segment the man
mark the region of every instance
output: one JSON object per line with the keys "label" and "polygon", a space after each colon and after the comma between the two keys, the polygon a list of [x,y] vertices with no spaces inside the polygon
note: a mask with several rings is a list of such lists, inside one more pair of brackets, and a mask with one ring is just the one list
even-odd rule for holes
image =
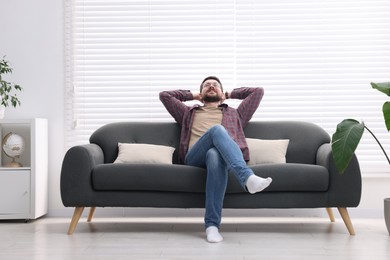
{"label": "man", "polygon": [[[179,158],[182,163],[193,166],[207,168],[205,212],[205,224],[207,241],[213,243],[220,242],[224,239],[219,232],[223,204],[227,183],[229,169],[233,172],[240,182],[244,189],[253,194],[261,191],[268,187],[273,180],[269,178],[262,178],[255,175],[251,169],[247,167],[246,163],[249,159],[249,151],[245,139],[243,129],[249,121],[259,105],[264,93],[263,88],[237,88],[230,92],[224,92],[220,80],[214,76],[209,76],[202,81],[199,93],[194,93],[188,90],[182,90],[164,91],[160,93],[160,99],[168,111],[181,127],[181,136],[179,150]],[[242,100],[237,109],[232,108],[222,102],[229,97]],[[182,103],[191,100],[197,100],[203,103],[203,106],[197,105],[191,107]]]}

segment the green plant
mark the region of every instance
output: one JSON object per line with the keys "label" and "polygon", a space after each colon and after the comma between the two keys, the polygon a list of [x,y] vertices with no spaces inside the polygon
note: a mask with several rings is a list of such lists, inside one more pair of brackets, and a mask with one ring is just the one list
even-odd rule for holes
{"label": "green plant", "polygon": [[3,75],[12,73],[13,69],[9,66],[9,61],[5,60],[5,56],[0,62],[0,93],[1,101],[0,105],[7,107],[10,105],[14,107],[21,104],[21,103],[16,94],[14,91],[21,91],[22,89],[19,85],[12,83],[3,80]]}
{"label": "green plant", "polygon": [[[345,171],[349,164],[365,130],[367,130],[374,138],[382,150],[389,164],[390,164],[389,158],[386,152],[380,142],[374,134],[365,124],[354,119],[345,119],[337,125],[336,131],[332,137],[332,152],[336,167],[341,174]],[[382,109],[387,130],[390,131],[390,102],[388,101],[383,104]],[[390,96],[390,82],[386,82],[382,83],[371,83],[372,88],[376,89]]]}

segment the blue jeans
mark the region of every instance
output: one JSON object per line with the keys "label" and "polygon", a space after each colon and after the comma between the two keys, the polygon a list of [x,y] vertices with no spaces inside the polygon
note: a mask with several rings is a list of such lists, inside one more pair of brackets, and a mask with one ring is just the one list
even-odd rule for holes
{"label": "blue jeans", "polygon": [[242,152],[237,144],[229,135],[225,128],[221,125],[215,125],[206,131],[204,135],[198,140],[188,152],[185,158],[185,164],[188,165],[200,167],[207,169],[206,188],[206,197],[205,206],[206,210],[205,215],[205,227],[214,226],[220,228],[223,203],[228,179],[228,173],[231,169],[238,179],[242,186],[246,189],[245,185],[248,178],[254,173],[251,169],[247,167],[246,163],[243,158]]}

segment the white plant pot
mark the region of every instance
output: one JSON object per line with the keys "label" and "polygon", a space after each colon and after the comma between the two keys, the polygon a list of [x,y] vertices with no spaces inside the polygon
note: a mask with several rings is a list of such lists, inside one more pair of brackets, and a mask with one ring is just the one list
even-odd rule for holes
{"label": "white plant pot", "polygon": [[384,201],[384,215],[386,226],[389,234],[390,236],[390,198],[385,198]]}

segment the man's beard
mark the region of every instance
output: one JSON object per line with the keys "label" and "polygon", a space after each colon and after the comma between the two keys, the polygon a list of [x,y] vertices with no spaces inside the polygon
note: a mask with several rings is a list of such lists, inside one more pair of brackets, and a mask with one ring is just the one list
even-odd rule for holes
{"label": "man's beard", "polygon": [[206,102],[217,102],[222,100],[220,96],[216,95],[211,96],[206,94],[203,98],[203,101]]}

